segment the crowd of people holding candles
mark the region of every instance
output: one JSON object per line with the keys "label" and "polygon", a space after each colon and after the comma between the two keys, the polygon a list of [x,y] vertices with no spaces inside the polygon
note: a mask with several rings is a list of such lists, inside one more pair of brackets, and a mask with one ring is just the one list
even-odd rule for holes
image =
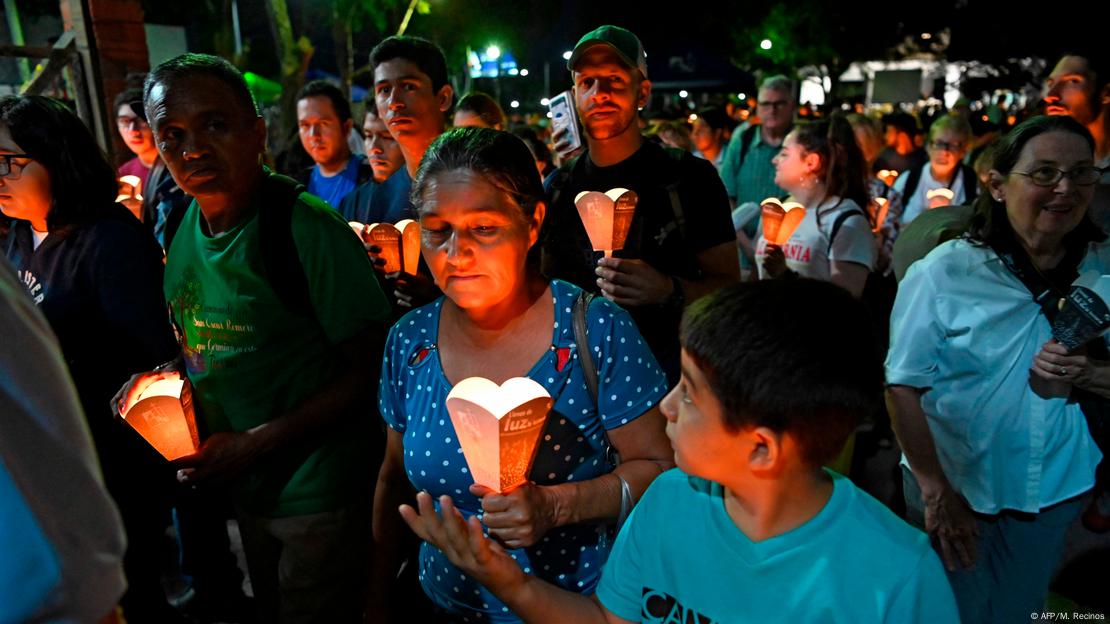
{"label": "crowd of people holding candles", "polygon": [[[796,84],[781,75],[762,80],[754,111],[712,108],[675,120],[646,119],[653,90],[643,43],[631,31],[605,24],[581,36],[566,64],[577,127],[519,124],[489,94],[455,94],[442,50],[422,37],[390,36],[372,50],[373,92],[353,109],[337,86],[314,80],[297,93],[298,135],[279,158],[268,151],[267,128],[238,69],[219,57],[189,53],[162,63],[114,100],[119,132],[135,157],[114,169],[82,121],[61,101],[41,96],[0,97],[0,320],[0,621],[7,622],[1008,622],[1106,617],[1098,604],[1045,603],[1070,530],[1110,531],[1105,454],[1110,435],[1110,357],[1102,332],[1110,323],[1110,68],[1090,52],[1063,55],[1044,79],[1043,109],[988,129],[968,109],[943,112],[926,125],[903,111],[882,116],[798,106]],[[892,499],[876,500],[860,468],[858,439],[865,434],[902,451]],[[187,592],[168,592],[167,567]]]}

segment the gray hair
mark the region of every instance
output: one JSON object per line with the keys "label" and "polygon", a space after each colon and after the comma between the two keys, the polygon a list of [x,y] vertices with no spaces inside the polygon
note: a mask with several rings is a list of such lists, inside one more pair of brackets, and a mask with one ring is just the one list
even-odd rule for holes
{"label": "gray hair", "polygon": [[796,101],[796,85],[794,81],[784,75],[779,74],[771,76],[763,80],[760,85],[758,90],[761,92],[765,90],[772,90],[781,92],[787,94],[791,99]]}

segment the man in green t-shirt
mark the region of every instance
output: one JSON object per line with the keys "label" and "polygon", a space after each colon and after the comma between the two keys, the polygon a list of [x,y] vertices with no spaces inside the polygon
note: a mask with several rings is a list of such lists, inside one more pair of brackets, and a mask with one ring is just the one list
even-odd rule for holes
{"label": "man in green t-shirt", "polygon": [[[164,290],[182,345],[182,356],[158,371],[133,377],[125,406],[156,378],[186,373],[205,434],[198,454],[182,462],[178,480],[201,489],[221,481],[231,486],[252,583],[262,622],[355,621],[361,614],[370,530],[369,508],[374,470],[372,398],[363,395],[380,359],[381,323],[390,311],[359,240],[335,211],[312,195],[279,192],[283,183],[260,164],[267,131],[240,73],[226,61],[207,55],[185,54],[154,68],[145,85],[145,108],[163,159],[181,188],[194,198],[169,246]],[[274,272],[272,235],[287,232],[307,283],[305,309],[291,305],[280,281],[299,277]]]}

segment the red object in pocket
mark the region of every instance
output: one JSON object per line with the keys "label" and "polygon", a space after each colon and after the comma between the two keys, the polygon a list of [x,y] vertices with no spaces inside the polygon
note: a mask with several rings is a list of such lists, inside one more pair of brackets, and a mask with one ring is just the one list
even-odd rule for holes
{"label": "red object in pocket", "polygon": [[570,358],[570,349],[567,347],[557,348],[557,371],[562,372]]}
{"label": "red object in pocket", "polygon": [[430,352],[431,348],[426,346],[420,349],[417,353],[413,355],[409,363],[410,366],[416,366],[425,359]]}

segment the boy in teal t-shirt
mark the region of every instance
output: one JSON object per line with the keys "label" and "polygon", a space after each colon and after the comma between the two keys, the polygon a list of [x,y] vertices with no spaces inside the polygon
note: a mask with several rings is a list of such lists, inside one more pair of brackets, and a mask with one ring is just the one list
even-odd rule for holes
{"label": "boy in teal t-shirt", "polygon": [[[405,505],[400,512],[420,537],[436,545],[459,567],[481,581],[525,621],[626,622],[959,622],[955,601],[942,568],[925,535],[903,522],[841,475],[822,468],[840,450],[862,415],[877,407],[882,395],[882,361],[872,347],[866,312],[846,291],[825,282],[798,278],[732,286],[702,298],[687,309],[682,324],[682,379],[662,403],[678,468],[657,477],[621,530],[594,599],[563,591],[523,573],[498,544],[484,537],[478,519],[463,523],[447,496],[440,499],[442,516],[436,513],[428,494],[417,495],[419,511]],[[815,324],[812,310],[821,310],[820,322]]]}

